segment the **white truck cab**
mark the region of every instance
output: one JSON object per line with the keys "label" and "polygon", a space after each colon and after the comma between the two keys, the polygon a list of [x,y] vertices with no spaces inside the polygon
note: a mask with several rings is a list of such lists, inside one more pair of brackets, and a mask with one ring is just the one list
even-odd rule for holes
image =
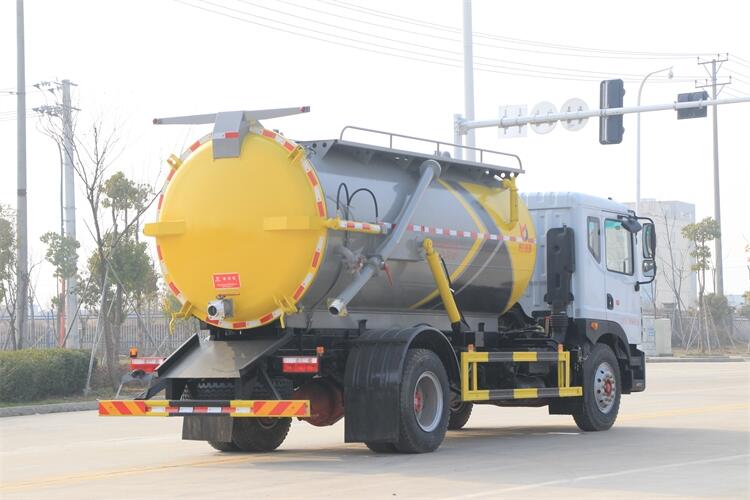
{"label": "white truck cab", "polygon": [[[653,228],[652,223],[640,224],[635,214],[625,206],[614,201],[580,193],[562,192],[558,193],[533,193],[522,195],[534,222],[539,240],[539,250],[531,283],[519,302],[525,313],[533,318],[549,314],[549,304],[544,300],[548,285],[547,258],[547,233],[550,229],[565,227],[572,229],[574,234],[574,269],[571,280],[572,299],[567,307],[567,315],[582,333],[589,336],[611,335],[620,339],[621,355],[628,363],[643,364],[643,356],[636,346],[642,342],[642,313],[639,289],[642,284],[650,282],[655,274]],[[635,380],[632,390],[642,390]],[[650,240],[644,247],[644,239]],[[631,355],[640,359],[631,360]]]}

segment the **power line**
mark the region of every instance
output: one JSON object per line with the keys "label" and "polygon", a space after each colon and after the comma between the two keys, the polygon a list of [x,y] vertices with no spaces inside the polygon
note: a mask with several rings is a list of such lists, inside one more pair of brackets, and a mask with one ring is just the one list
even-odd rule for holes
{"label": "power line", "polygon": [[[542,52],[552,55],[557,55],[577,57],[593,57],[627,59],[660,59],[693,58],[699,55],[711,55],[711,53],[699,53],[630,51],[605,49],[558,44],[504,36],[479,32],[474,32],[473,36],[478,37],[518,44],[552,48],[569,51],[590,52],[595,54],[570,54],[555,52]],[[428,22],[375,9],[350,4],[340,0],[317,0],[318,2],[378,17],[382,17],[404,23],[411,24],[442,31],[448,31],[460,33],[459,29],[452,26]],[[600,54],[613,54],[608,57]],[[532,52],[539,52],[528,49],[526,50]],[[522,49],[509,49],[513,50],[524,50]]]}
{"label": "power line", "polygon": [[[613,76],[613,72],[579,69],[535,64],[478,55],[474,55],[475,59],[521,66],[520,70],[537,71],[532,69],[527,70],[525,67],[553,70],[562,74],[573,76],[578,72],[592,78],[600,79],[604,76]],[[378,39],[444,53],[459,57],[463,54],[459,51],[453,51],[398,39],[321,21],[315,21],[317,25],[327,26],[336,29]],[[281,3],[342,19],[402,32],[403,30],[378,23],[364,21],[348,16],[343,16],[307,6],[297,4],[283,0],[279,0]],[[294,18],[309,21],[308,17],[291,13],[247,0],[234,0],[241,3]],[[453,38],[428,34],[414,33],[421,36],[444,40],[458,44],[460,40]],[[642,78],[640,74],[618,74],[619,76],[637,78]],[[224,8],[234,10],[246,15],[253,15],[249,12],[222,6]],[[503,69],[517,69],[504,66],[494,66]],[[268,21],[280,22],[278,20],[260,17]],[[303,26],[294,26],[299,29],[307,29]]]}
{"label": "power line", "polygon": [[743,77],[748,78],[750,79],[750,75],[745,74],[741,72],[737,71],[733,68],[727,68],[727,70],[733,75],[731,76],[738,75],[739,75]]}
{"label": "power line", "polygon": [[[320,41],[331,44],[404,59],[430,63],[448,67],[461,68],[461,61],[457,59],[448,59],[437,55],[374,43],[314,29],[261,16],[206,0],[203,2],[215,7],[247,16],[252,16],[253,20],[209,8],[203,5],[195,5],[183,0],[173,0],[186,6],[262,27]],[[485,63],[477,63],[477,69],[481,71],[516,76],[521,76],[559,80],[580,81],[599,81],[601,77],[550,72],[546,71],[521,68],[515,68]],[[311,32],[321,36],[336,38],[336,41],[309,34],[304,32]],[[277,26],[279,25],[286,26],[303,31],[302,33]],[[394,51],[398,51],[401,53],[388,52],[371,48],[373,47]],[[357,44],[368,45],[368,47],[342,42],[343,39]],[[260,22],[254,19],[260,19],[272,23],[271,25]],[[639,81],[636,79],[625,79],[629,81]],[[415,54],[411,56],[402,53]]]}
{"label": "power line", "polygon": [[737,54],[732,54],[731,57],[737,61],[734,62],[737,62],[742,65],[745,66],[750,67],[750,60],[741,57],[736,55]]}

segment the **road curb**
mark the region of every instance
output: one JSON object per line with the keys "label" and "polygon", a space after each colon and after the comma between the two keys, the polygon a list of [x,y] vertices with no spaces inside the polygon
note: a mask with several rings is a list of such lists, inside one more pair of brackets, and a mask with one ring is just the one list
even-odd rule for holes
{"label": "road curb", "polygon": [[0,408],[0,418],[4,417],[21,416],[65,412],[97,410],[98,406],[97,401],[86,401],[82,402],[58,403],[53,404],[33,405],[24,406],[6,407]]}
{"label": "road curb", "polygon": [[695,362],[699,363],[722,362],[745,362],[749,360],[743,357],[718,356],[713,356],[709,357],[651,357],[647,358],[647,363],[674,363]]}

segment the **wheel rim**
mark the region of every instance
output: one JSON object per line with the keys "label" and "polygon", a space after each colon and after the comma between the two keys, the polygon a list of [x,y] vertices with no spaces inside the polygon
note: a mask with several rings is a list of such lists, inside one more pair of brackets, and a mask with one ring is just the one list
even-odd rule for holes
{"label": "wheel rim", "polygon": [[443,396],[440,382],[435,374],[429,370],[421,374],[415,386],[413,398],[413,408],[415,417],[418,424],[421,429],[426,432],[431,432],[436,429],[439,424],[443,411]]}
{"label": "wheel rim", "polygon": [[597,368],[594,374],[594,394],[597,406],[602,413],[607,414],[611,411],[615,403],[617,392],[616,380],[613,368],[608,362],[602,362]]}

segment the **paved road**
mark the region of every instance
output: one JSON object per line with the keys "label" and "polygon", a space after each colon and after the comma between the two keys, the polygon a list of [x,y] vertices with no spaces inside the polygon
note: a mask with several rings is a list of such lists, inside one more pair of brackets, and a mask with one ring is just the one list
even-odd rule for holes
{"label": "paved road", "polygon": [[0,498],[25,498],[242,498],[255,497],[294,498],[307,497],[376,498],[413,497],[448,498],[547,497],[559,495],[581,498],[654,497],[718,497],[747,498],[750,494],[750,363],[679,363],[649,365],[648,392],[625,397],[616,427],[604,433],[581,434],[568,416],[548,416],[545,409],[477,407],[465,431],[451,432],[438,452],[425,455],[375,455],[359,444],[343,444],[343,424],[321,429],[297,422],[279,452],[263,455],[217,453],[201,442],[180,442],[180,418],[99,418],[91,412],[0,418]]}

